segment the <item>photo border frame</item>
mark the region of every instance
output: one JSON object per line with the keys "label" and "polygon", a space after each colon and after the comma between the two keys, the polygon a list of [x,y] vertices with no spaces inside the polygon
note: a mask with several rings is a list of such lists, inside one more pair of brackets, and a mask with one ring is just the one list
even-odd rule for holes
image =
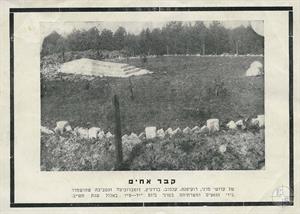
{"label": "photo border frame", "polygon": [[[262,6],[260,7],[67,7],[57,8],[53,7],[45,8],[10,8],[9,13],[9,28],[10,50],[10,208],[16,208],[67,207],[177,207],[211,206],[294,206],[294,131],[293,86],[293,6]],[[191,11],[195,12],[206,11],[286,11],[288,14],[288,42],[289,76],[289,188],[290,192],[289,197],[289,201],[279,202],[270,201],[244,202],[145,202],[127,203],[123,202],[111,203],[15,203],[15,188],[14,137],[15,136],[14,129],[15,122],[14,113],[14,31],[14,14],[17,13],[65,12],[138,12],[161,12],[159,11],[176,12],[187,12]]]}

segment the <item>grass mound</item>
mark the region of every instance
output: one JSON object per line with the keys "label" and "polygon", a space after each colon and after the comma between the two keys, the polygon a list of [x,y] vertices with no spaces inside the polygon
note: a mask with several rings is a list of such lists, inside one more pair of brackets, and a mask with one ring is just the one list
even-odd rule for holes
{"label": "grass mound", "polygon": [[[175,136],[161,140],[157,138],[149,140],[145,140],[139,144],[135,145],[126,159],[124,163],[124,170],[251,170],[263,168],[265,163],[264,129],[255,132],[245,131],[236,131],[220,132],[208,136],[200,134],[188,135],[178,134]],[[63,137],[54,135],[42,135],[41,162],[41,169],[48,171],[75,171],[114,170],[115,152],[113,139],[91,140],[84,140],[72,135]]]}

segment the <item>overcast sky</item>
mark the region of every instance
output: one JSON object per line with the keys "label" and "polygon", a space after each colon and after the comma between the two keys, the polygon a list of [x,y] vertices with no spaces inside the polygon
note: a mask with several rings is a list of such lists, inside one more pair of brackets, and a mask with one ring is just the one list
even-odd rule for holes
{"label": "overcast sky", "polygon": [[[100,31],[105,28],[108,29],[112,30],[114,32],[117,28],[121,26],[125,28],[127,32],[128,32],[136,34],[140,33],[142,29],[148,28],[152,29],[158,27],[160,28],[164,26],[168,22],[43,22],[45,23],[41,23],[41,39],[42,39],[53,31],[55,31],[64,36],[70,33],[74,29],[83,29],[87,30],[92,27],[97,27]],[[225,26],[227,28],[233,28],[237,27],[241,25],[247,26],[249,25],[249,21],[224,21],[220,23]],[[205,21],[204,23],[207,27],[211,23],[210,21]]]}

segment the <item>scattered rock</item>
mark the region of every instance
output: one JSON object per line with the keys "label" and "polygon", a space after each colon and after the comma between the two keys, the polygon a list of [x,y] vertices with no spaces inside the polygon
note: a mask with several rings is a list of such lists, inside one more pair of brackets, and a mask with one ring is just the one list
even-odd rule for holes
{"label": "scattered rock", "polygon": [[46,134],[54,134],[54,131],[51,130],[46,127],[42,126],[41,127],[40,131],[41,129],[41,133]]}
{"label": "scattered rock", "polygon": [[259,127],[259,122],[257,118],[253,118],[251,121],[251,125],[254,126]]}
{"label": "scattered rock", "polygon": [[237,126],[235,122],[233,121],[231,121],[227,123],[226,126],[230,129],[237,129]]}
{"label": "scattered rock", "polygon": [[131,133],[127,138],[127,139],[131,144],[135,145],[141,142],[141,141],[138,136],[134,133]]}
{"label": "scattered rock", "polygon": [[63,134],[65,132],[72,131],[72,129],[68,121],[58,121],[56,124],[56,128],[54,129],[56,133],[61,134]]}
{"label": "scattered rock", "polygon": [[183,129],[183,133],[185,134],[189,134],[193,131],[188,127],[187,127]]}
{"label": "scattered rock", "polygon": [[173,135],[173,131],[172,128],[168,128],[165,132],[165,136],[166,135],[172,136]]}
{"label": "scattered rock", "polygon": [[225,146],[227,145],[221,145],[219,148],[219,152],[222,153],[226,152],[227,147]]}
{"label": "scattered rock", "polygon": [[157,134],[157,137],[162,139],[163,138],[165,137],[165,133],[163,129],[159,129],[156,134]]}
{"label": "scattered rock", "polygon": [[210,119],[208,120],[207,121],[207,126],[209,130],[210,133],[214,133],[213,132],[219,131],[219,119]]}
{"label": "scattered rock", "polygon": [[235,123],[237,127],[241,129],[245,129],[246,127],[243,120],[239,120]]}
{"label": "scattered rock", "polygon": [[199,133],[201,129],[199,128],[201,127],[196,126],[190,130],[194,133]]}
{"label": "scattered rock", "polygon": [[139,144],[141,141],[138,136],[134,133],[130,133],[132,134],[128,137],[131,139],[135,139]]}
{"label": "scattered rock", "polygon": [[123,142],[127,141],[128,135],[126,134],[122,136],[122,142]]}
{"label": "scattered rock", "polygon": [[142,140],[145,139],[146,135],[145,136],[145,132],[141,132],[138,137],[140,137],[138,138]]}
{"label": "scattered rock", "polygon": [[105,135],[104,131],[100,131],[98,134],[98,138],[101,139],[102,139],[106,136]]}
{"label": "scattered rock", "polygon": [[112,138],[113,136],[114,135],[110,133],[112,132],[107,132],[105,136],[107,138]]}
{"label": "scattered rock", "polygon": [[172,134],[173,135],[177,134],[181,132],[181,130],[182,129],[178,128],[174,130]]}
{"label": "scattered rock", "polygon": [[102,130],[100,128],[96,127],[91,127],[89,130],[89,138],[92,139],[97,139],[98,135],[98,133]]}
{"label": "scattered rock", "polygon": [[145,129],[146,137],[147,139],[151,139],[156,137],[156,127],[146,127]]}
{"label": "scattered rock", "polygon": [[85,128],[79,127],[77,127],[74,129],[78,137],[79,136],[80,138],[87,139],[89,138],[89,130]]}
{"label": "scattered rock", "polygon": [[209,133],[209,130],[207,126],[205,125],[201,127],[199,133],[204,134],[205,134]]}
{"label": "scattered rock", "polygon": [[265,126],[265,119],[264,115],[258,115],[257,118],[259,126],[260,128],[261,126],[261,128]]}

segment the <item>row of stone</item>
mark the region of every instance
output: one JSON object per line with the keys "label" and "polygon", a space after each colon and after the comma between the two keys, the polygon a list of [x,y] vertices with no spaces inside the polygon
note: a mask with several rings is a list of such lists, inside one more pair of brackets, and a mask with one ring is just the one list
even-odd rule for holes
{"label": "row of stone", "polygon": [[[146,137],[147,139],[151,139],[156,137],[160,138],[164,138],[166,135],[171,136],[177,133],[178,133],[182,132],[183,134],[202,133],[204,134],[216,132],[220,130],[219,120],[217,119],[211,119],[207,120],[206,125],[202,126],[201,128],[197,126],[191,129],[192,128],[187,127],[182,130],[179,128],[173,130],[169,128],[165,131],[162,129],[157,130],[156,127],[146,127],[145,129]],[[226,124],[226,127],[231,130],[240,129],[244,130],[246,128],[247,124],[245,120],[239,120],[235,122],[231,121]],[[250,125],[254,127],[258,127],[260,128],[264,127],[265,122],[264,117],[264,115],[259,115],[255,118],[251,119]]]}
{"label": "row of stone", "polygon": [[[140,133],[139,135],[132,133],[129,135],[126,134],[121,137],[123,142],[132,140],[137,142],[145,138],[148,139],[158,138],[162,139],[167,136],[171,137],[178,133],[182,133],[188,135],[188,134],[199,133],[207,134],[216,132],[220,130],[219,119],[208,119],[205,126],[200,127],[196,126],[192,128],[187,127],[182,130],[179,128],[174,129],[170,128],[166,130],[162,129],[157,130],[154,126],[145,128],[145,132]],[[98,127],[94,127],[88,128],[77,127],[72,130],[72,128],[68,121],[60,121],[56,123],[56,127],[53,131],[45,127],[41,126],[41,132],[45,134],[52,134],[56,133],[61,135],[67,132],[75,135],[81,138],[86,139],[96,139],[111,138],[115,136],[109,132],[105,133],[102,129]],[[248,125],[253,126],[261,128],[265,125],[264,115],[258,115],[257,117],[250,120],[250,124],[248,120],[229,121],[226,125],[227,128],[232,130],[237,129],[245,129]]]}
{"label": "row of stone", "polygon": [[68,121],[58,121],[54,130],[52,130],[46,127],[42,126],[41,127],[41,132],[45,134],[56,134],[54,133],[61,135],[65,133],[70,133],[75,135],[81,138],[86,139],[98,139],[109,138],[113,137],[113,133],[112,135],[110,131],[106,133],[98,127],[85,128],[81,127],[75,127],[73,131],[72,128]]}

